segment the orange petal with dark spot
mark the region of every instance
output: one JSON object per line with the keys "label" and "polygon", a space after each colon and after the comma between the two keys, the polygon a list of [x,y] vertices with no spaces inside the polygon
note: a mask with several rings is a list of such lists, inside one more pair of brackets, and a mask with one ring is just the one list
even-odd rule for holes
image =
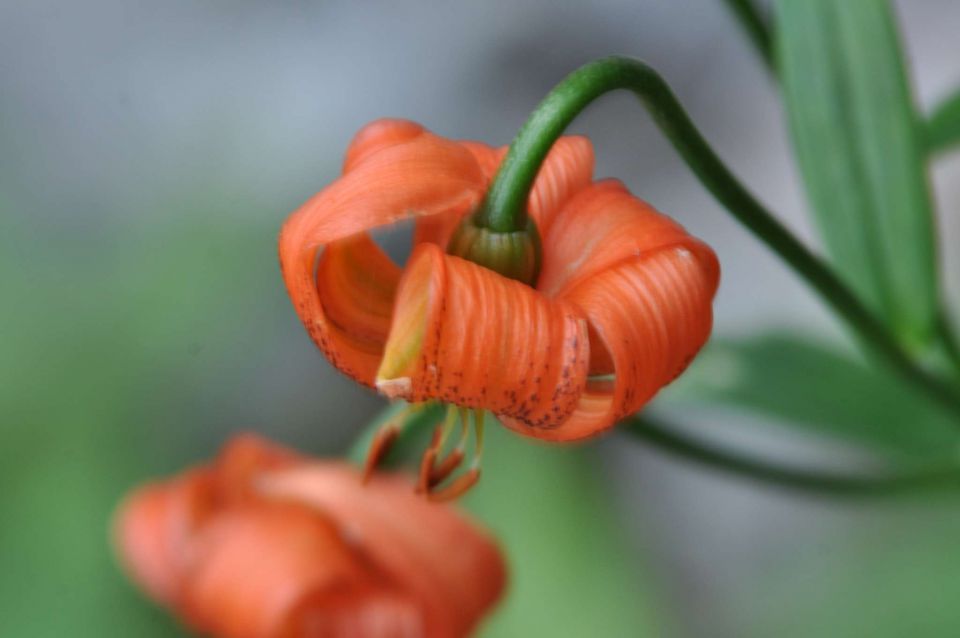
{"label": "orange petal with dark spot", "polygon": [[383,360],[377,375],[377,387],[383,394],[416,402],[435,399],[465,407],[482,408],[523,421],[532,427],[555,428],[573,412],[585,384],[589,359],[589,347],[586,324],[578,310],[567,302],[548,298],[529,287],[467,261],[445,254],[433,244],[420,244],[412,256],[400,284],[394,317]]}
{"label": "orange petal with dark spot", "polygon": [[[365,239],[350,239],[369,230],[408,218],[436,215],[460,215],[476,207],[487,181],[472,154],[456,142],[444,139],[408,122],[388,121],[374,124],[361,131],[346,160],[347,173],[310,199],[286,220],[279,243],[281,267],[292,302],[312,339],[341,371],[370,386],[379,358],[377,324],[382,318],[382,308],[389,299],[397,269]],[[324,249],[341,240],[350,242],[343,252],[330,257],[317,277],[317,261]],[[358,258],[365,250],[369,260]]]}
{"label": "orange petal with dark spot", "polygon": [[[587,437],[613,426],[621,418],[638,410],[685,368],[709,337],[712,321],[712,301],[718,285],[719,269],[715,255],[705,244],[686,234],[682,227],[634,197],[616,182],[596,184],[573,199],[561,212],[544,244],[545,265],[538,285],[544,292],[573,303],[589,321],[591,340],[591,376],[610,375],[608,379],[590,379],[573,416],[559,428],[550,430],[536,430],[517,420],[505,419],[504,424],[520,432],[548,440],[563,441]],[[577,242],[570,236],[576,228]]]}

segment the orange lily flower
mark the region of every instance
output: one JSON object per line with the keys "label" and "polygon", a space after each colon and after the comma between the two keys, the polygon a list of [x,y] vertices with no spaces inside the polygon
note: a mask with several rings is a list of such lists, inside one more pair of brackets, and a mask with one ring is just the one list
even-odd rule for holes
{"label": "orange lily flower", "polygon": [[[388,396],[414,402],[437,400],[463,407],[492,411],[507,427],[526,435],[552,441],[570,441],[600,433],[643,406],[663,386],[681,373],[706,341],[712,325],[711,305],[720,276],[714,251],[612,180],[593,182],[593,147],[585,137],[560,137],[547,157],[529,195],[528,210],[542,238],[542,268],[534,285],[527,285],[444,251],[463,218],[478,207],[506,151],[479,143],[447,140],[410,121],[379,120],[361,130],[348,148],[341,177],[311,198],[285,222],[280,238],[280,260],[288,292],[309,334],[331,362],[344,373]],[[413,253],[403,269],[392,263],[367,232],[408,218],[416,218]]]}
{"label": "orange lily flower", "polygon": [[[505,152],[480,143],[448,141],[408,121],[379,120],[360,131],[347,150],[342,177],[310,199],[285,222],[280,239],[280,257],[287,289],[310,335],[334,365],[353,378],[392,397],[416,401],[435,399],[493,411],[507,426],[539,438],[558,441],[577,439],[600,432],[639,408],[684,369],[708,337],[711,326],[711,302],[719,280],[718,264],[711,249],[612,180],[593,183],[593,149],[586,137],[561,137],[545,161],[530,196],[529,209],[543,239],[543,267],[535,288],[515,282],[442,251],[463,216],[477,207]],[[415,249],[405,268],[399,269],[372,240],[367,231],[415,216]]]}
{"label": "orange lily flower", "polygon": [[240,436],[229,443],[213,463],[187,471],[166,481],[149,484],[133,492],[121,507],[116,522],[116,542],[122,560],[135,581],[156,601],[170,607],[188,624],[202,633],[220,638],[377,637],[455,637],[467,635],[500,596],[505,582],[505,566],[494,542],[451,508],[427,503],[413,494],[406,478],[377,474],[364,490],[358,471],[342,463],[312,461],[252,436]]}

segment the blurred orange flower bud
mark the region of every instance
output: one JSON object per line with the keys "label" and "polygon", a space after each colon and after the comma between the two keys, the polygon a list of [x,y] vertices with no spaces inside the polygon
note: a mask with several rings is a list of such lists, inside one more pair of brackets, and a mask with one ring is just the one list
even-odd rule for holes
{"label": "blurred orange flower bud", "polygon": [[115,523],[115,541],[121,559],[132,578],[156,601],[169,607],[197,632],[221,638],[373,637],[454,637],[467,635],[498,600],[505,585],[505,565],[493,540],[451,507],[431,503],[414,495],[407,478],[375,474],[364,488],[359,471],[342,463],[311,460],[247,434],[233,439],[213,463],[137,489],[121,505]]}

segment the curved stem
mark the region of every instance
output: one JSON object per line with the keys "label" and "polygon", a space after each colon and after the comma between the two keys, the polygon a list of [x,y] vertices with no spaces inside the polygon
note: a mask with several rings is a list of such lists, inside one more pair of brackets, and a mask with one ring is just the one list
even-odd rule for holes
{"label": "curved stem", "polygon": [[726,0],[729,9],[739,20],[744,31],[750,39],[758,55],[771,73],[775,72],[773,49],[773,42],[768,20],[752,0]]}
{"label": "curved stem", "polygon": [[937,331],[938,337],[943,351],[952,367],[952,371],[955,377],[960,381],[960,342],[954,329],[949,315],[946,310],[941,310],[938,320]]}
{"label": "curved stem", "polygon": [[623,57],[609,57],[587,64],[575,71],[557,85],[533,112],[514,140],[481,208],[477,222],[499,232],[511,232],[526,224],[525,203],[536,175],[550,148],[576,116],[598,97],[617,89],[628,89],[637,95],[656,123],[701,182],[728,211],[805,279],[854,330],[871,349],[907,381],[960,417],[960,392],[917,365],[886,329],[822,261],[790,233],[731,173],[704,139],[666,83],[655,70],[640,61]]}
{"label": "curved stem", "polygon": [[[948,490],[960,491],[960,465],[945,465],[916,468],[910,471],[873,475],[844,474],[791,468],[767,461],[752,458],[744,454],[703,443],[648,415],[625,418],[618,426],[618,430],[626,433],[642,443],[683,460],[701,465],[706,468],[767,485],[773,485],[794,490],[831,496],[881,496],[925,491]],[[409,455],[410,451],[443,416],[444,405],[433,403],[416,412],[401,430],[396,445],[396,456]],[[372,438],[383,424],[397,415],[407,405],[400,402],[388,406],[367,426],[347,456],[357,463],[362,463]]]}
{"label": "curved stem", "polygon": [[686,436],[648,416],[630,418],[621,423],[620,428],[643,443],[684,460],[700,464],[705,467],[768,485],[774,485],[795,490],[841,496],[876,496],[928,490],[960,490],[960,466],[934,466],[896,473],[878,474],[873,476],[814,471],[786,467],[708,445]]}

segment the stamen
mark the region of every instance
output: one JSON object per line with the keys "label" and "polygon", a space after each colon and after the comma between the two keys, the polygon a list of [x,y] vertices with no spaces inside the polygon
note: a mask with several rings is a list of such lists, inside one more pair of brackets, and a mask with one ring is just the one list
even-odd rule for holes
{"label": "stamen", "polygon": [[451,404],[447,406],[447,409],[443,425],[443,431],[439,448],[443,448],[457,420],[457,407]]}
{"label": "stamen", "polygon": [[435,486],[443,481],[456,469],[460,466],[465,456],[464,452],[461,449],[455,448],[444,458],[432,468],[429,478],[429,482],[431,487]]}
{"label": "stamen", "polygon": [[428,403],[411,403],[402,408],[398,412],[379,428],[372,440],[364,463],[363,480],[364,485],[369,481],[373,473],[389,452],[392,447],[396,442],[412,416],[423,409]]}
{"label": "stamen", "polygon": [[[459,497],[475,485],[479,479],[484,439],[485,411],[458,407],[450,405],[443,423],[435,427],[429,444],[421,457],[415,490],[418,494],[425,494],[431,501],[445,501]],[[469,436],[471,415],[473,419],[476,439],[470,468],[455,478],[446,486],[438,490],[434,488],[452,476],[457,469],[461,467],[466,456],[466,449]],[[460,422],[460,432],[459,439],[455,446],[443,457],[443,451],[458,417]]]}
{"label": "stamen", "polygon": [[484,435],[486,411],[481,409],[474,410],[474,416],[476,443],[473,465],[477,468],[480,464],[484,447]]}
{"label": "stamen", "polygon": [[416,493],[428,493],[432,486],[430,478],[434,468],[435,461],[440,450],[440,446],[442,439],[442,426],[438,426],[434,430],[430,444],[422,456],[421,461],[416,489]]}
{"label": "stamen", "polygon": [[436,491],[428,491],[428,498],[433,501],[445,501],[457,498],[465,493],[478,482],[480,475],[480,466],[484,441],[485,411],[460,408],[461,436],[457,446],[439,465],[434,467],[429,479],[430,488],[435,487],[449,476],[462,462],[465,456],[466,439],[469,431],[470,416],[472,413],[476,439],[470,468],[452,481],[448,486]]}
{"label": "stamen", "polygon": [[443,432],[437,450],[437,457],[439,457],[454,426],[459,412],[461,419],[461,431],[458,443],[437,465],[436,461],[430,471],[428,483],[431,488],[445,480],[462,462],[465,455],[464,451],[467,431],[467,427],[462,418],[463,410],[449,404],[443,426]]}
{"label": "stamen", "polygon": [[429,493],[427,499],[437,502],[449,501],[457,498],[465,493],[477,483],[480,477],[480,467],[474,467],[458,477],[446,487],[438,491]]}
{"label": "stamen", "polygon": [[400,433],[400,427],[393,423],[389,422],[381,427],[375,435],[370,445],[364,466],[363,475],[363,484],[367,484],[378,466],[380,464],[399,437]]}

